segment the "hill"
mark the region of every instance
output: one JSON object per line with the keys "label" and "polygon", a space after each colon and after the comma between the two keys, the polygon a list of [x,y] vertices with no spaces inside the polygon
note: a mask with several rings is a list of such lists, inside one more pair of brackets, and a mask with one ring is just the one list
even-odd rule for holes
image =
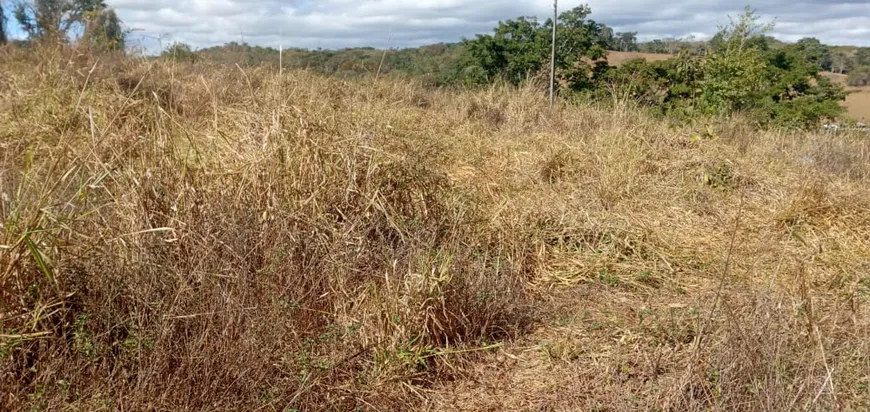
{"label": "hill", "polygon": [[167,62],[11,51],[0,55],[0,381],[0,409],[315,410],[588,410],[605,407],[615,410],[864,410],[870,407],[867,361],[870,357],[870,209],[870,155],[864,138],[845,134],[759,132],[738,118],[696,126],[675,126],[627,108],[560,102],[550,108],[541,89],[500,85],[465,91],[430,89],[415,80],[368,76],[336,78],[301,70]]}

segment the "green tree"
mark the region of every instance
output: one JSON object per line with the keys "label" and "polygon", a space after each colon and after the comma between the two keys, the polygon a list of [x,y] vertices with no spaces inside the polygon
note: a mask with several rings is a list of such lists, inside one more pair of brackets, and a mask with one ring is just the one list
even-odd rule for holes
{"label": "green tree", "polygon": [[473,40],[464,40],[465,54],[460,60],[459,64],[463,67],[459,73],[474,76],[464,81],[471,83],[488,82],[500,77],[504,78],[512,83],[517,84],[542,68],[548,42],[540,24],[535,17],[521,17],[514,20],[509,20],[499,23],[492,35],[479,35]]}
{"label": "green tree", "polygon": [[843,51],[835,51],[831,53],[831,66],[830,71],[837,73],[842,74],[851,70],[854,66],[854,59]]}
{"label": "green tree", "polygon": [[839,102],[846,98],[841,87],[819,73],[819,67],[816,61],[809,59],[802,51],[787,47],[772,51],[768,54],[767,77],[768,83],[764,93],[764,98],[756,104],[756,114],[760,121],[778,126],[792,128],[809,128],[817,125],[821,118],[835,118],[843,114]]}
{"label": "green tree", "polygon": [[103,8],[87,12],[85,16],[85,27],[83,38],[92,50],[100,52],[117,51],[124,51],[128,32],[123,26],[115,11],[111,9]]}
{"label": "green tree", "polygon": [[815,41],[803,41],[800,45],[780,46],[764,34],[773,26],[761,23],[753,11],[747,9],[742,15],[720,30],[710,48],[709,54],[701,55],[685,49],[675,58],[660,62],[631,61],[608,73],[609,89],[674,118],[689,118],[702,114],[726,116],[738,111],[751,115],[762,125],[792,128],[809,128],[817,126],[822,117],[835,118],[841,115],[843,110],[839,103],[846,97],[842,88],[820,74],[818,62],[824,51]]}
{"label": "green tree", "polygon": [[803,38],[793,45],[791,47],[805,59],[822,70],[831,71],[833,63],[832,53],[828,47],[815,38]]}
{"label": "green tree", "polygon": [[777,47],[765,33],[772,29],[772,24],[761,24],[757,15],[747,8],[743,15],[720,31],[722,41],[704,61],[701,105],[708,113],[727,114],[736,111],[752,113],[760,123],[791,128],[810,128],[817,124],[822,117],[836,118],[843,113],[839,102],[846,98],[842,88],[819,74],[820,62],[824,62],[827,48],[814,39],[806,39],[791,47]]}
{"label": "green tree", "polygon": [[643,106],[651,107],[656,113],[682,119],[695,116],[698,97],[701,91],[701,83],[703,72],[703,57],[687,50],[670,59],[664,61],[648,62],[643,59],[635,59],[625,62],[616,68],[611,68],[605,77],[606,91],[605,97],[611,97],[622,100],[631,99]]}
{"label": "green tree", "polygon": [[604,43],[607,50],[618,50],[618,43],[615,31],[610,27],[604,24],[602,24],[601,30],[598,35],[599,40]]}
{"label": "green tree", "polygon": [[646,43],[641,47],[641,51],[649,53],[664,54],[669,53],[668,46],[663,40],[659,39],[655,39]]}
{"label": "green tree", "polygon": [[856,66],[870,66],[870,47],[863,47],[857,49],[855,53],[855,58],[854,58]]}
{"label": "green tree", "polygon": [[162,58],[178,62],[195,62],[197,59],[197,55],[187,43],[175,42],[169,46],[160,54]]}
{"label": "green tree", "polygon": [[[535,17],[521,17],[516,19],[499,23],[492,34],[478,35],[474,40],[463,40],[463,54],[457,59],[456,68],[452,70],[456,82],[470,84],[480,84],[502,78],[514,84],[518,84],[531,76],[541,73],[548,65],[551,45],[552,18],[541,25]],[[591,11],[588,6],[580,6],[564,12],[558,16],[559,32],[556,45],[556,63],[560,78],[565,79],[573,89],[588,88],[593,69],[586,60],[597,60],[605,57],[608,39],[606,26],[587,19]]]}
{"label": "green tree", "polygon": [[861,66],[851,71],[847,79],[847,83],[849,86],[858,87],[870,86],[870,66]]}
{"label": "green tree", "polygon": [[4,3],[0,2],[0,45],[7,43],[7,36],[6,27],[7,19],[3,8],[3,4]]}
{"label": "green tree", "polygon": [[84,25],[86,14],[93,11],[105,9],[107,4],[102,0],[18,0],[13,11],[14,16],[19,25],[28,35],[32,39],[50,38],[55,39],[64,39],[73,27]]}
{"label": "green tree", "polygon": [[[596,65],[598,72],[606,66],[606,54],[609,38],[605,34],[606,26],[586,18],[592,13],[588,5],[584,5],[573,8],[559,15],[558,24],[559,33],[556,43],[556,64],[558,76],[568,84],[569,88],[575,91],[586,90],[592,87],[596,70],[588,61],[602,61],[603,65]],[[548,20],[544,26],[544,31],[548,33],[552,31],[552,20]]]}
{"label": "green tree", "polygon": [[616,50],[623,51],[623,52],[638,51],[637,36],[638,32],[618,32],[615,34]]}
{"label": "green tree", "polygon": [[759,18],[748,7],[738,19],[720,30],[716,36],[712,52],[708,54],[704,64],[701,103],[707,112],[722,114],[746,108],[757,96],[764,86],[764,81],[766,62],[763,53],[767,47],[762,35],[770,30],[772,26],[759,23]]}

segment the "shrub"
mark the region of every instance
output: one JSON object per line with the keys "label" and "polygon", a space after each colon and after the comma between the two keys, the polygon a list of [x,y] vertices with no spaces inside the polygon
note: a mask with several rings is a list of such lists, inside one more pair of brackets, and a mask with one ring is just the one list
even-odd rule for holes
{"label": "shrub", "polygon": [[188,44],[176,42],[167,47],[162,53],[161,56],[165,59],[178,62],[187,62],[192,63],[197,61],[197,55]]}
{"label": "shrub", "polygon": [[854,87],[861,87],[870,86],[870,66],[862,66],[850,71],[850,72],[847,78],[847,85]]}

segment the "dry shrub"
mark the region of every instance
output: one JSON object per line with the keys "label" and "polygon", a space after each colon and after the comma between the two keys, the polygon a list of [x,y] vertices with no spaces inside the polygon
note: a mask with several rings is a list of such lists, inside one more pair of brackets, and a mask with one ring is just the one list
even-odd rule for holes
{"label": "dry shrub", "polygon": [[[276,100],[286,91],[257,71],[206,79],[215,107],[193,112],[189,105],[201,98],[197,72],[145,64],[143,77],[91,78],[91,86],[104,95],[87,95],[80,108],[51,99],[31,100],[34,112],[87,113],[103,136],[118,139],[136,135],[137,141],[120,145],[94,139],[90,129],[60,121],[62,147],[53,139],[27,139],[29,146],[16,145],[17,132],[44,121],[35,116],[15,124],[4,142],[10,150],[3,166],[19,172],[2,179],[4,231],[2,315],[4,405],[56,408],[65,403],[82,407],[193,409],[263,406],[326,405],[349,408],[363,404],[397,407],[408,400],[402,381],[422,382],[450,371],[440,367],[460,359],[452,351],[516,336],[533,321],[525,286],[526,270],[513,242],[490,232],[473,200],[457,192],[440,171],[435,153],[417,150],[384,152],[343,136],[356,127],[349,119],[326,123],[324,106],[272,106],[273,114],[257,114],[240,108]],[[81,91],[56,85],[53,94],[71,100]],[[243,80],[250,97],[227,95]],[[62,78],[73,74],[59,70],[50,75]],[[317,88],[299,93],[314,99]],[[269,126],[280,116],[280,128]]]}
{"label": "dry shrub", "polygon": [[738,149],[739,153],[745,155],[756,142],[758,135],[751,120],[746,117],[740,116],[735,116],[727,121],[717,124],[717,135],[725,141],[735,145]]}
{"label": "dry shrub", "polygon": [[470,119],[481,120],[490,127],[498,129],[505,121],[506,119],[504,108],[490,105],[485,103],[482,104],[472,100],[466,111],[466,117]]}
{"label": "dry shrub", "polygon": [[702,183],[710,187],[729,190],[734,188],[738,185],[739,179],[736,175],[732,164],[726,161],[720,161],[706,167],[701,177]]}
{"label": "dry shrub", "polygon": [[807,155],[810,160],[818,165],[821,170],[833,174],[855,179],[866,178],[870,169],[870,156],[868,152],[866,139],[860,137],[854,140],[849,138],[837,139],[825,139],[815,144]]}
{"label": "dry shrub", "polygon": [[568,150],[563,149],[556,152],[549,157],[540,167],[540,176],[543,181],[547,183],[553,184],[582,172],[583,166],[580,160]]}

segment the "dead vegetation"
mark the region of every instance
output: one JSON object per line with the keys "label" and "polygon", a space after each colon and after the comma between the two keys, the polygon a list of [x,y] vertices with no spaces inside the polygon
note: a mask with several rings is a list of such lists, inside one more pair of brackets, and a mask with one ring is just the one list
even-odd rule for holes
{"label": "dead vegetation", "polygon": [[504,88],[459,93],[427,90],[415,83],[385,79],[335,80],[296,70],[279,76],[271,70],[126,60],[109,61],[5,52],[0,63],[0,230],[0,409],[269,410],[735,410],[860,410],[870,407],[870,209],[870,155],[861,136],[764,132],[723,124],[724,135],[695,140],[696,131],[655,122],[631,110],[562,105],[550,109],[535,88]]}

